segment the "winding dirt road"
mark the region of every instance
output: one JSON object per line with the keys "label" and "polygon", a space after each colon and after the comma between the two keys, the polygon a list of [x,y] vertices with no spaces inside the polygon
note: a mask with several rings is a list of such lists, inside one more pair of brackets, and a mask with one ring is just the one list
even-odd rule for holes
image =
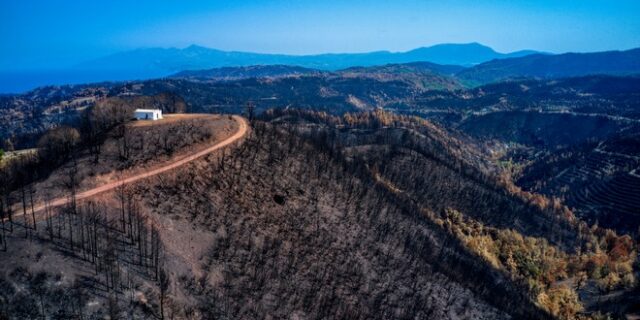
{"label": "winding dirt road", "polygon": [[[181,159],[167,164],[161,167],[114,182],[81,192],[76,195],[76,201],[80,201],[104,192],[110,191],[124,185],[129,184],[166,172],[184,165],[206,155],[223,148],[235,142],[246,135],[249,127],[245,119],[239,116],[232,116],[239,125],[238,131],[231,136],[220,142],[208,148]],[[48,206],[52,208],[67,204],[69,198],[65,197],[53,199],[49,202]],[[33,211],[38,212],[44,210],[47,206],[43,204],[35,207]],[[23,213],[18,213],[13,216],[21,216]]]}

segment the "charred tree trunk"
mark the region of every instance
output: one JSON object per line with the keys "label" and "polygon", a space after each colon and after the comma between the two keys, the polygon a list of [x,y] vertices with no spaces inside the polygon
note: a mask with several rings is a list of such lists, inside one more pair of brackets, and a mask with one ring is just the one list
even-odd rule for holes
{"label": "charred tree trunk", "polygon": [[34,187],[32,185],[29,190],[30,206],[33,223],[33,227],[34,231],[37,231],[37,224],[35,216],[34,206],[33,195],[35,192],[36,191],[32,188]]}

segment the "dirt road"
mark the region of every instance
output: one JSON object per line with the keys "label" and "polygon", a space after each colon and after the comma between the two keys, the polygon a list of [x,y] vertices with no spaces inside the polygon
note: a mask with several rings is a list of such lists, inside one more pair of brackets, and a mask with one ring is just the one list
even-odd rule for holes
{"label": "dirt road", "polygon": [[[181,159],[167,164],[161,167],[133,176],[124,179],[120,181],[110,183],[91,189],[81,192],[76,195],[76,200],[80,201],[104,192],[110,191],[124,185],[133,183],[137,181],[151,177],[171,170],[177,168],[215,151],[223,148],[235,142],[241,138],[247,133],[248,125],[245,119],[239,116],[232,116],[239,126],[238,131],[231,136],[220,142],[208,148]],[[66,197],[61,197],[52,200],[48,203],[49,207],[56,207],[66,205],[69,199]],[[46,206],[43,204],[35,207],[33,211],[38,212],[44,210]],[[13,217],[22,216],[22,213],[16,213]]]}

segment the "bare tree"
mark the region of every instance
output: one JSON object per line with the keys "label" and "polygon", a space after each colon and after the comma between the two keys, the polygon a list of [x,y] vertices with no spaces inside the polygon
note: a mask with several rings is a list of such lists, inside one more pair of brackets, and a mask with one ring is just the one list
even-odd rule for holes
{"label": "bare tree", "polygon": [[35,216],[34,203],[33,196],[35,192],[33,185],[30,185],[29,188],[29,195],[30,207],[33,223],[33,228],[36,232],[37,230],[37,224]]}
{"label": "bare tree", "polygon": [[52,209],[50,205],[50,201],[49,196],[46,196],[45,200],[45,208],[46,226],[46,230],[49,235],[51,241],[54,237],[53,226],[53,216]]}
{"label": "bare tree", "polygon": [[1,241],[3,247],[3,251],[7,251],[6,235],[5,220],[5,207],[4,202],[0,196],[0,219],[1,223],[2,233],[0,236],[0,243]]}
{"label": "bare tree", "polygon": [[250,101],[246,103],[245,110],[245,114],[248,119],[250,123],[252,123],[254,119],[255,107],[255,105],[253,101]]}
{"label": "bare tree", "polygon": [[62,163],[70,159],[80,141],[80,135],[77,129],[67,127],[58,127],[47,132],[38,142],[38,153],[41,159],[47,163],[55,165]]}
{"label": "bare tree", "polygon": [[69,192],[68,196],[68,200],[66,210],[63,210],[68,219],[69,227],[69,241],[71,250],[72,252],[74,248],[73,233],[73,220],[77,213],[77,192],[78,182],[77,175],[78,173],[77,162],[73,160],[73,165],[70,169],[63,184]]}
{"label": "bare tree", "polygon": [[130,195],[124,183],[121,183],[116,189],[116,194],[119,200],[120,200],[121,218],[121,226],[122,228],[121,230],[124,234],[126,231],[126,220],[125,216],[126,212],[125,212],[127,200]]}
{"label": "bare tree", "polygon": [[40,302],[41,314],[44,319],[46,317],[46,313],[44,299],[47,292],[47,272],[39,272],[31,279],[29,284],[31,290],[38,298]]}
{"label": "bare tree", "polygon": [[170,284],[170,277],[167,273],[164,268],[161,268],[160,270],[158,282],[160,293],[159,299],[160,305],[160,318],[164,320],[164,311],[165,303],[167,296]]}
{"label": "bare tree", "polygon": [[114,293],[113,293],[109,295],[108,302],[108,313],[109,317],[111,320],[115,320],[120,319],[121,315],[121,311],[116,294]]}

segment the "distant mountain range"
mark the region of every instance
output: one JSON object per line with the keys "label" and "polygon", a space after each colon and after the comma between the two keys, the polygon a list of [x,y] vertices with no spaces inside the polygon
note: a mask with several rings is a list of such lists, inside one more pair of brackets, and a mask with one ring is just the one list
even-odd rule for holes
{"label": "distant mountain range", "polygon": [[[92,82],[136,80],[167,77],[178,73],[178,77],[229,80],[241,78],[290,75],[342,70],[360,67],[397,65],[421,62],[422,66],[414,65],[409,67],[410,71],[425,74],[425,70],[442,76],[451,77],[465,85],[472,86],[513,78],[552,78],[599,74],[623,75],[640,73],[640,49],[592,53],[569,53],[556,55],[527,50],[508,53],[499,53],[489,47],[476,43],[463,44],[443,44],[401,52],[378,51],[367,53],[358,53],[303,55],[267,54],[246,52],[224,51],[193,45],[183,49],[173,48],[159,48],[141,49],[119,53],[83,63],[63,70],[22,73],[0,73],[0,92],[22,92],[39,86],[57,84],[75,84]],[[388,70],[377,70],[376,73],[389,74]],[[407,68],[393,67],[399,71],[406,71]],[[259,68],[268,64],[269,68]],[[433,87],[425,84],[425,88]]]}
{"label": "distant mountain range", "polygon": [[[640,48],[624,51],[614,51],[590,53],[570,53],[554,55],[546,54],[533,54],[521,57],[512,58],[496,59],[470,67],[465,67],[457,65],[446,65],[429,62],[423,62],[397,63],[357,67],[351,67],[331,72],[342,76],[374,78],[380,80],[409,80],[424,89],[449,88],[456,88],[458,84],[470,87],[507,80],[528,78],[533,79],[552,79],[593,75],[614,75],[618,76],[633,75],[640,75]],[[245,78],[276,77],[318,74],[329,71],[324,71],[294,66],[276,65],[262,65],[249,67],[230,67],[193,71],[184,71],[172,76],[179,78],[216,81],[225,80],[235,80]]]}
{"label": "distant mountain range", "polygon": [[547,55],[535,54],[522,57],[494,60],[463,70],[456,74],[461,81],[469,85],[477,85],[517,78],[540,78],[540,79],[573,77],[578,76],[602,74],[611,75],[629,75],[640,74],[640,48],[624,51],[613,51],[590,53],[568,53],[556,55]]}
{"label": "distant mountain range", "polygon": [[291,65],[322,70],[337,70],[357,66],[367,66],[406,63],[420,61],[426,61],[439,64],[470,66],[495,59],[519,57],[540,52],[526,50],[506,54],[497,52],[491,48],[477,43],[468,44],[442,44],[429,47],[424,47],[405,52],[398,52],[380,51],[365,53],[326,54],[310,55],[263,54],[246,52],[224,51],[193,45],[183,49],[170,48],[166,49],[155,48],[135,50],[116,54],[81,64],[78,68],[84,70],[120,70],[139,75],[147,75],[155,77],[186,70],[190,70],[257,65]]}
{"label": "distant mountain range", "polygon": [[267,54],[235,51],[225,51],[194,45],[182,49],[176,48],[156,48],[140,49],[118,53],[76,65],[72,67],[58,70],[47,70],[40,72],[0,72],[0,92],[20,92],[46,85],[73,84],[106,81],[138,80],[164,77],[185,70],[197,70],[230,67],[242,67],[256,65],[288,65],[321,70],[337,70],[351,67],[406,63],[420,61],[427,61],[438,64],[470,66],[495,59],[523,56],[539,52],[533,51],[521,51],[510,53],[500,53],[486,46],[476,43],[467,44],[443,44],[401,52],[380,51],[365,53],[324,54],[310,55]]}

